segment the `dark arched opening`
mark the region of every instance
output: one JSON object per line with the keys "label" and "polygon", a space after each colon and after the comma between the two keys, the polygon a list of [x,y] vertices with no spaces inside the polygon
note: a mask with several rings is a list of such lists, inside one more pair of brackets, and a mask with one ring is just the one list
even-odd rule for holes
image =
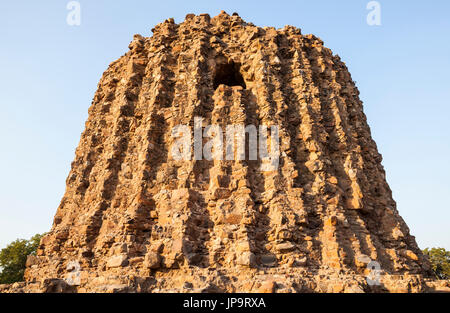
{"label": "dark arched opening", "polygon": [[214,89],[216,89],[219,85],[223,84],[231,87],[234,86],[240,86],[246,89],[246,86],[243,78],[240,72],[240,64],[231,61],[227,63],[217,64],[214,80]]}

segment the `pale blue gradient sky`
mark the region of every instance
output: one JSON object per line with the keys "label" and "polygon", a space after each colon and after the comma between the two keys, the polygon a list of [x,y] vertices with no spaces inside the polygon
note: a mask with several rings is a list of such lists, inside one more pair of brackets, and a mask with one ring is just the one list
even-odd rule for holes
{"label": "pale blue gradient sky", "polygon": [[416,237],[420,247],[441,246],[450,250],[450,161],[449,73],[450,69],[450,2],[446,0],[422,1],[380,0],[382,11],[382,26],[368,26],[366,22],[366,0],[342,1],[249,1],[211,1],[107,1],[81,0],[81,26],[66,25],[66,0],[41,1],[5,0],[0,5],[0,248],[16,238],[27,238],[36,233],[48,231],[57,207],[65,189],[65,181],[98,81],[108,64],[124,54],[135,32],[148,37],[154,25],[169,17],[174,17],[176,22],[182,21],[187,13],[208,13],[213,17],[223,9],[230,13],[237,12],[247,21],[260,26],[282,27],[287,24],[301,28],[304,34],[313,33],[346,62],[360,91],[373,136],[383,157],[388,179],[400,212]]}

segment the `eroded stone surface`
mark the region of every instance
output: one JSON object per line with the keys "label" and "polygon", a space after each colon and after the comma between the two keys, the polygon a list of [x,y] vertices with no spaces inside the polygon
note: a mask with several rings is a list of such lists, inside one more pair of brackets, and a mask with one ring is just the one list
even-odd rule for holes
{"label": "eroded stone surface", "polygon": [[[230,16],[223,12],[217,17],[188,15],[183,23],[176,24],[170,19],[156,26],[151,37],[134,36],[127,53],[109,66],[100,80],[67,182],[67,189],[55,216],[52,229],[42,241],[36,257],[29,259],[25,284],[0,288],[12,291],[113,292],[199,292],[206,291],[243,292],[318,292],[425,291],[423,276],[429,274],[429,265],[397,210],[381,164],[382,159],[372,138],[357,90],[344,62],[313,35],[302,35],[299,29],[289,26],[282,29],[256,27],[236,15]],[[277,171],[261,172],[259,161],[175,161],[169,153],[174,141],[170,130],[176,125],[193,125],[194,116],[204,117],[204,124],[229,124],[278,125],[280,129],[280,165]],[[367,264],[373,260],[380,264],[383,286],[373,288],[366,283]],[[72,288],[64,283],[74,270],[70,262],[79,262],[80,284]]]}

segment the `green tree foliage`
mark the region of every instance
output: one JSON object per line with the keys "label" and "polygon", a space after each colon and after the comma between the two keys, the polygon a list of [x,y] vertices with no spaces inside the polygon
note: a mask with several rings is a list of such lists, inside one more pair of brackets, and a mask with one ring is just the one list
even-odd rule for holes
{"label": "green tree foliage", "polygon": [[426,248],[428,249],[423,250],[424,254],[428,255],[434,272],[439,279],[450,279],[450,251],[447,251],[443,248],[430,248],[432,249]]}
{"label": "green tree foliage", "polygon": [[44,234],[37,234],[30,239],[31,240],[18,239],[9,244],[8,246],[0,251],[0,284],[10,284],[15,282],[22,281],[24,276],[25,266],[28,255],[35,254],[38,247],[41,239]]}

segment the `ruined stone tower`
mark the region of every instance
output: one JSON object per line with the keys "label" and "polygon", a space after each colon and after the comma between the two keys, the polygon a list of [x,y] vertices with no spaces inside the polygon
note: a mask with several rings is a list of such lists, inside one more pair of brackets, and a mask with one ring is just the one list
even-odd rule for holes
{"label": "ruined stone tower", "polygon": [[[154,292],[225,291],[232,292],[274,291],[280,292],[421,291],[429,266],[396,208],[375,143],[372,139],[357,89],[344,63],[314,35],[302,35],[299,29],[289,26],[279,29],[268,27],[261,28],[245,22],[237,14],[229,15],[224,12],[215,17],[189,14],[184,22],[176,25],[172,18],[156,26],[151,37],[134,36],[127,53],[109,66],[100,80],[67,182],[66,192],[57,211],[51,231],[43,238],[36,257],[28,258],[26,276],[28,285],[46,291],[56,288],[81,292],[125,291]],[[170,153],[174,140],[172,130],[175,125],[194,125],[194,117],[202,117],[204,125],[214,124],[277,125],[279,129],[280,161],[276,171],[260,171],[261,160],[174,160]],[[367,276],[380,283],[370,284]]]}

